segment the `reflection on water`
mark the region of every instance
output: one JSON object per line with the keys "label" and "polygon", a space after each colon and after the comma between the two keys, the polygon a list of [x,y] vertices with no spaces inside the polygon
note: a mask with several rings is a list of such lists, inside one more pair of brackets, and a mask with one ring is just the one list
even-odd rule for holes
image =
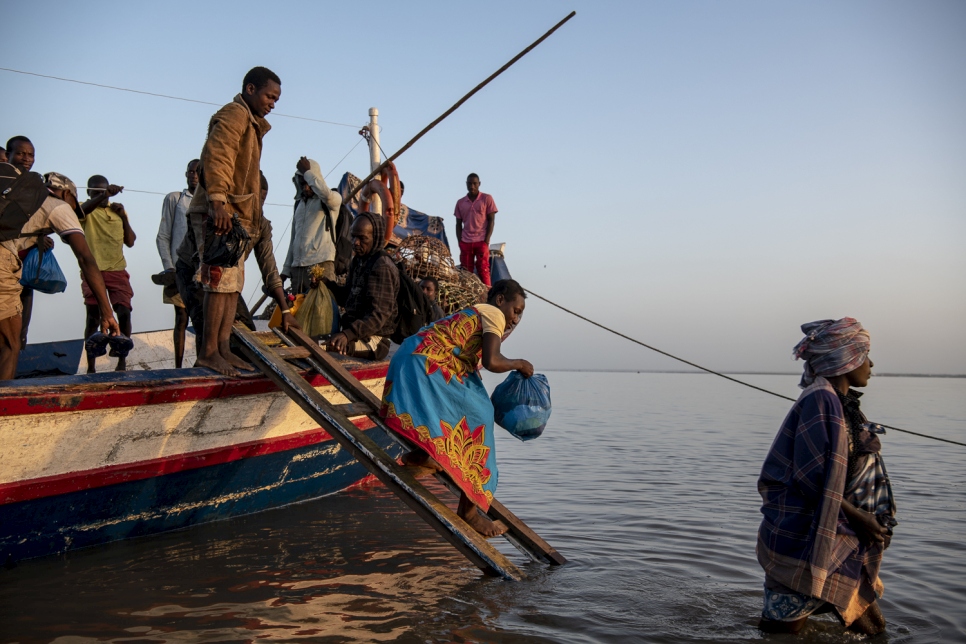
{"label": "reflection on water", "polygon": [[[550,373],[555,409],[547,433],[527,444],[498,433],[501,481],[498,496],[569,558],[570,564],[556,569],[529,563],[503,540],[497,545],[530,575],[524,583],[510,583],[484,577],[382,487],[373,486],[247,518],[21,564],[0,574],[0,641],[39,642],[332,641],[675,642],[760,640],[755,625],[760,608],[761,574],[753,554],[759,501],[755,486],[760,463],[789,404],[701,375]],[[966,450],[889,432],[884,451],[899,503],[900,525],[882,569],[887,594],[882,602],[890,642],[964,641],[966,624],[961,604],[966,594]],[[966,436],[966,380],[881,378],[874,380],[862,405],[873,419],[960,439]],[[858,642],[831,619],[817,618],[797,637],[768,636],[768,642]],[[796,377],[756,376],[754,383],[794,394]]]}

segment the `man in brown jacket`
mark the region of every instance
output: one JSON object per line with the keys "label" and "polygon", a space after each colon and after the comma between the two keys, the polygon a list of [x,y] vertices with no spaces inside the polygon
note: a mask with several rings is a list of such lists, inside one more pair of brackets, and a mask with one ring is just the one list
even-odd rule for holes
{"label": "man in brown jacket", "polygon": [[[200,280],[205,290],[204,311],[204,335],[196,366],[208,367],[225,375],[236,376],[239,369],[254,370],[251,365],[231,353],[229,342],[238,296],[244,285],[244,262],[264,231],[271,228],[263,225],[263,215],[260,200],[260,159],[263,137],[271,127],[264,117],[273,110],[281,95],[280,78],[265,67],[255,67],[245,75],[242,92],[210,119],[207,139],[201,154],[202,177],[189,208],[189,213],[202,213],[213,221],[216,236],[231,231],[232,217],[236,215],[251,239],[240,261],[233,267],[211,266],[203,263],[205,240],[200,244]],[[268,285],[281,310],[283,331],[298,325],[288,308],[280,280]],[[259,253],[257,259],[264,274],[269,267],[261,265],[269,260]]]}

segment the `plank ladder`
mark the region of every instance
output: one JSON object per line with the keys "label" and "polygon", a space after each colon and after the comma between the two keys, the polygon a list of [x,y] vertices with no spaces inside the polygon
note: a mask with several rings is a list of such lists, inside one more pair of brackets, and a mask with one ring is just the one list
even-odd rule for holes
{"label": "plank ladder", "polygon": [[[255,333],[237,324],[232,333],[243,351],[255,365],[365,467],[440,534],[486,574],[512,580],[525,579],[524,573],[392,458],[369,437],[349,420],[349,416],[366,416],[390,437],[408,449],[415,446],[386,426],[378,414],[381,401],[345,368],[337,358],[321,349],[317,343],[297,329],[286,334],[277,329],[272,330],[284,346],[271,347]],[[553,565],[563,565],[567,560],[495,498],[487,515],[508,525],[505,538],[531,559]],[[286,360],[304,360],[349,400],[349,404],[333,405],[304,379],[298,370]],[[443,472],[435,476],[452,491],[458,493],[458,489]]]}

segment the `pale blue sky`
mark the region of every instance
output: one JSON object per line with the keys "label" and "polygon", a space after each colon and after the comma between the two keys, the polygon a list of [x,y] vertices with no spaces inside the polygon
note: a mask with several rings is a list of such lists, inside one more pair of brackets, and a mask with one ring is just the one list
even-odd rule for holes
{"label": "pale blue sky", "polygon": [[[326,3],[3,3],[5,43],[0,66],[217,102],[231,101],[249,67],[267,65],[284,80],[278,112],[362,125],[370,105],[380,108],[384,149],[394,151],[458,98],[571,10],[578,10],[573,20],[423,139],[398,162],[409,206],[445,218],[451,241],[455,239],[452,211],[468,172],[476,171],[500,208],[494,240],[506,241],[512,274],[529,288],[654,345],[717,369],[796,371],[789,355],[805,320],[852,315],[870,328],[878,371],[966,373],[966,8],[964,2],[642,2],[368,3]],[[130,188],[163,192],[182,188],[185,163],[200,152],[211,107],[0,72],[3,94],[1,139],[24,133],[37,145],[36,171],[60,171],[80,183],[96,172]],[[523,323],[505,349],[541,368],[675,369],[679,366],[531,300]],[[265,139],[263,168],[271,184],[270,202],[290,204],[295,160],[305,153],[329,170],[359,139],[354,129],[269,116],[274,128]],[[133,277],[135,330],[167,328],[173,315],[149,275],[161,269],[154,243],[162,197],[129,193],[122,196],[139,238],[127,255]],[[76,264],[60,243],[56,254],[71,282],[65,295],[37,296],[32,341],[80,337],[84,325]],[[291,207],[270,207],[280,261],[289,241],[278,237],[291,215]],[[368,169],[365,147],[360,145],[331,178]]]}

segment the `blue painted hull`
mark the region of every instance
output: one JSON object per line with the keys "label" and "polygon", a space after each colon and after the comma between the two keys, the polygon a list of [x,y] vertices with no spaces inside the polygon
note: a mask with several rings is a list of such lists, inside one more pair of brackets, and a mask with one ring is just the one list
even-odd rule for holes
{"label": "blue painted hull", "polygon": [[[0,505],[0,562],[12,563],[18,560],[55,554],[130,538],[145,536],[258,512],[316,498],[343,490],[358,482],[368,474],[365,468],[331,439],[321,443],[160,476],[9,504]],[[393,456],[399,456],[399,447],[379,429],[375,428],[365,432]]]}

